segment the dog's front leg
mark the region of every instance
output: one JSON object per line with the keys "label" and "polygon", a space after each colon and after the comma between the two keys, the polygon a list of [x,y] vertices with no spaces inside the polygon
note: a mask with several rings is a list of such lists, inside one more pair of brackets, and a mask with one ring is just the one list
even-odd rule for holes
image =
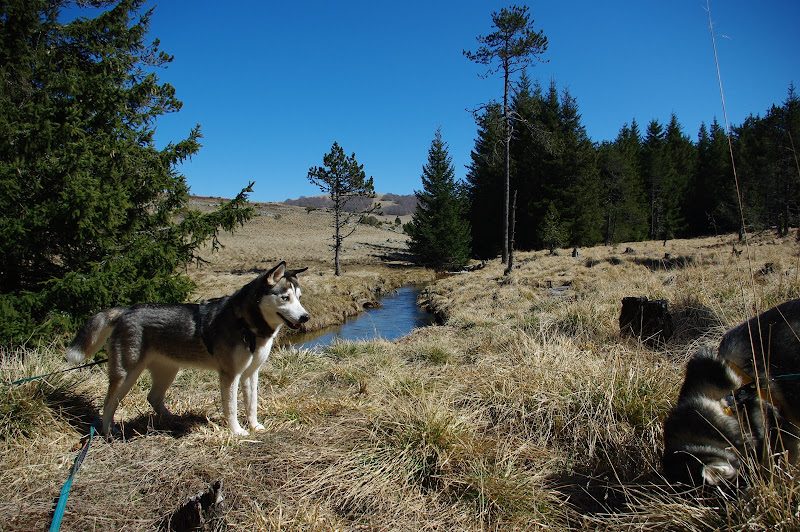
{"label": "dog's front leg", "polygon": [[220,384],[222,400],[223,414],[226,419],[230,430],[236,435],[246,435],[250,433],[241,427],[238,421],[237,412],[238,408],[237,401],[237,394],[240,377],[239,373],[233,376],[223,371],[220,374]]}
{"label": "dog's front leg", "polygon": [[250,375],[245,375],[242,383],[246,412],[249,425],[253,430],[258,431],[266,430],[264,426],[258,422],[257,415],[257,410],[258,396],[257,392],[258,384],[258,368]]}

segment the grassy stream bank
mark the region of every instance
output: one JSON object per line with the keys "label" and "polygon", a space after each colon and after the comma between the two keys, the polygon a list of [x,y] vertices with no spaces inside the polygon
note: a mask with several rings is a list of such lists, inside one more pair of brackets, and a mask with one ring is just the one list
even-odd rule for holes
{"label": "grassy stream bank", "polygon": [[[797,489],[792,470],[768,483],[758,482],[734,499],[707,493],[676,494],[663,484],[658,473],[663,418],[677,396],[685,360],[701,345],[714,346],[725,330],[760,310],[799,295],[798,243],[760,234],[742,254],[731,250],[740,244],[730,236],[688,241],[653,242],[580,250],[580,256],[518,253],[518,268],[507,278],[498,260],[475,272],[440,279],[423,291],[427,304],[446,321],[393,342],[336,343],[319,355],[291,347],[277,347],[262,372],[258,412],[267,431],[236,439],[222,425],[216,375],[184,370],[168,393],[167,403],[178,418],[169,424],[153,417],[146,399],[150,377],[142,377],[117,413],[124,435],[112,441],[97,440],[74,483],[65,518],[65,529],[152,530],[189,497],[222,478],[225,502],[207,524],[208,530],[588,530],[754,530],[799,528]],[[78,445],[101,403],[106,384],[103,368],[91,368],[8,389],[0,405],[0,478],[12,494],[0,501],[0,530],[28,530],[46,528],[54,499],[67,476]],[[374,294],[411,281],[405,268],[356,271],[341,281],[323,271],[304,273],[304,303],[321,326],[332,315],[355,309]],[[655,348],[619,334],[617,321],[623,296],[643,296],[668,299],[676,333],[666,344]],[[1,378],[5,382],[66,367],[60,347],[4,353]]]}

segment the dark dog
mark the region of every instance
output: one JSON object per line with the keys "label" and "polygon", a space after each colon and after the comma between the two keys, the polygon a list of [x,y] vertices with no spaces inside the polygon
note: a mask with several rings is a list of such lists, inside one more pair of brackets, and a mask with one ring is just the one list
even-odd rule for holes
{"label": "dark dog", "polygon": [[727,332],[724,336],[716,354],[703,349],[689,361],[677,404],[670,413],[664,425],[664,444],[663,467],[665,477],[672,482],[716,485],[736,479],[750,456],[753,462],[766,466],[779,455],[786,453],[791,463],[797,463],[800,431],[800,308],[800,300],[792,300],[773,308]]}

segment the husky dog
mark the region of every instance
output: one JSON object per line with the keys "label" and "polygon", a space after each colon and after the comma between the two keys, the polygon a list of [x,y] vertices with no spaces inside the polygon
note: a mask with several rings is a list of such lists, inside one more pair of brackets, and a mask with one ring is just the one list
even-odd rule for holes
{"label": "husky dog", "polygon": [[223,414],[231,431],[239,436],[249,433],[240,426],[237,416],[237,392],[241,379],[248,423],[253,430],[265,429],[257,420],[257,390],[259,369],[267,361],[274,339],[283,324],[295,330],[309,320],[309,315],[300,302],[301,290],[296,276],[307,269],[287,270],[284,261],[231,295],[194,304],[145,304],[107,309],[93,316],[82,326],[67,352],[68,361],[77,363],[92,356],[110,339],[108,347],[109,369],[109,385],[102,414],[102,432],[108,435],[116,409],[143,371],[148,368],[152,376],[152,386],[147,399],[159,415],[170,416],[164,404],[165,394],[181,367],[211,368],[219,373]]}
{"label": "husky dog", "polygon": [[703,349],[687,363],[686,376],[676,404],[665,422],[663,466],[665,477],[672,482],[715,485],[735,480],[749,457],[766,467],[778,454],[787,453],[790,463],[797,463],[800,431],[800,315],[800,299],[783,303],[730,330],[724,335],[716,353]]}

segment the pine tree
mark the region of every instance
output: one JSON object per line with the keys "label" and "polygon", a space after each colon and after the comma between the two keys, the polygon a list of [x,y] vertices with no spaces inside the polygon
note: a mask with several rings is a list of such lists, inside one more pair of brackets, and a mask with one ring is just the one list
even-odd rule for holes
{"label": "pine tree", "polygon": [[[542,89],[538,82],[532,83],[524,70],[517,85],[512,103],[512,115],[514,119],[514,135],[511,146],[511,189],[517,193],[516,226],[515,243],[519,249],[532,249],[542,246],[538,229],[544,217],[546,207],[541,202],[542,198],[546,197],[551,189],[551,180],[557,138],[555,134],[557,109],[550,113],[544,98]],[[554,118],[552,122],[547,120],[550,116]]]}
{"label": "pine tree", "polygon": [[[512,84],[511,75],[534,63],[547,50],[547,39],[542,30],[536,32],[528,12],[528,7],[512,5],[492,14],[493,27],[498,30],[486,36],[480,36],[476,39],[482,46],[475,52],[464,51],[463,54],[473,62],[491,67],[489,73],[501,70],[504,80],[503,113],[505,151],[505,169],[502,229],[503,227],[502,262],[507,264],[509,251],[510,195],[510,144],[513,136],[511,111],[509,100]],[[494,63],[500,63],[496,70],[492,70]]]}
{"label": "pine tree", "polygon": [[502,109],[500,105],[490,105],[478,118],[478,137],[475,141],[475,147],[471,153],[471,160],[466,177],[467,196],[469,205],[468,219],[470,223],[473,251],[478,257],[486,259],[496,256],[500,252],[502,244],[502,196],[504,188],[504,169]]}
{"label": "pine tree", "polygon": [[642,176],[644,180],[648,199],[650,226],[649,239],[654,240],[669,237],[666,233],[666,185],[668,168],[665,158],[665,143],[663,126],[654,118],[648,125],[645,138],[642,146],[641,159]]}
{"label": "pine tree", "polygon": [[695,236],[735,232],[739,230],[741,224],[736,186],[733,175],[727,136],[715,118],[709,128],[705,123],[701,124],[695,146],[694,166],[689,183],[685,203],[686,217],[690,235]]}
{"label": "pine tree", "polygon": [[673,112],[665,132],[665,156],[668,168],[668,178],[665,184],[665,214],[666,236],[677,237],[687,236],[687,227],[686,195],[696,163],[697,150],[689,137],[683,134],[681,126],[678,121],[677,117]]}
{"label": "pine tree", "polygon": [[538,184],[537,175],[534,171],[536,160],[534,149],[540,130],[537,123],[539,99],[527,74],[523,70],[511,101],[512,115],[515,119],[514,136],[511,145],[511,181],[510,188],[517,196],[517,206],[515,215],[516,225],[514,238],[516,246],[521,249],[530,248],[535,226],[532,217],[532,212],[529,207],[534,198],[538,196]]}
{"label": "pine tree", "polygon": [[713,234],[714,224],[710,214],[712,209],[714,191],[710,186],[708,163],[708,156],[710,144],[710,138],[706,124],[702,122],[698,134],[698,140],[696,146],[696,164],[691,176],[687,198],[685,205],[687,222],[690,234],[697,235]]}
{"label": "pine tree", "polygon": [[[310,182],[318,186],[324,194],[328,194],[333,204],[333,225],[334,231],[332,247],[334,251],[335,273],[336,277],[341,274],[340,259],[342,244],[345,239],[353,234],[362,219],[374,212],[378,211],[381,207],[379,203],[373,204],[371,200],[375,197],[374,182],[372,177],[367,178],[362,165],[357,163],[354,152],[351,156],[345,156],[344,150],[334,141],[331,152],[323,156],[323,167],[314,167],[310,168],[307,176]],[[358,204],[363,201],[366,206],[362,208],[352,208],[352,205]]]}
{"label": "pine tree", "polygon": [[747,224],[755,228],[776,227],[779,235],[787,235],[790,225],[797,224],[800,211],[800,171],[798,167],[798,138],[800,127],[800,100],[792,83],[782,106],[773,105],[764,116],[749,116],[743,125],[735,129],[736,139],[737,165]]}
{"label": "pine tree", "polygon": [[[247,187],[236,199],[216,212],[204,215],[187,209],[189,188],[176,166],[200,149],[200,127],[194,128],[186,139],[158,150],[153,141],[158,116],[181,109],[173,87],[159,82],[154,70],[169,63],[173,58],[158,49],[158,39],[148,44],[145,38],[153,9],[140,13],[144,0],[109,2],[52,2],[45,0],[8,0],[0,14],[0,306],[0,342],[8,344],[71,327],[88,314],[106,307],[145,301],[184,301],[194,286],[180,270],[197,257],[198,248],[209,239],[215,248],[220,228],[230,230],[254,214],[246,205]],[[61,9],[77,5],[97,16],[62,22]]]}
{"label": "pine tree", "polygon": [[555,253],[555,249],[564,245],[567,233],[557,209],[554,203],[550,203],[548,207],[541,227],[542,241],[544,245],[551,253]]}
{"label": "pine tree", "polygon": [[442,139],[441,128],[438,128],[428,152],[428,162],[423,166],[422,177],[423,191],[415,191],[418,202],[416,210],[408,227],[408,232],[410,236],[409,249],[422,263],[439,271],[457,270],[466,265],[470,257],[470,228],[466,216],[463,195],[454,178],[454,169],[447,145]]}
{"label": "pine tree", "polygon": [[600,181],[600,187],[603,192],[601,202],[604,212],[604,240],[606,245],[626,241],[634,241],[642,239],[648,234],[646,208],[639,170],[639,155],[641,150],[638,126],[634,120],[631,125],[624,124],[614,142],[603,143],[598,149],[598,160],[597,164]]}
{"label": "pine tree", "polygon": [[602,241],[602,212],[600,206],[600,194],[599,177],[595,163],[596,152],[581,122],[577,102],[571,95],[565,88],[560,101],[559,112],[561,147],[561,207],[562,217],[568,220],[569,234],[568,241],[571,246],[590,246]]}
{"label": "pine tree", "polygon": [[531,146],[536,160],[532,162],[534,169],[530,170],[538,184],[538,193],[531,205],[533,213],[535,233],[534,248],[548,247],[545,227],[548,223],[547,219],[551,206],[559,211],[565,201],[563,163],[564,149],[563,126],[558,88],[555,80],[551,79],[547,91],[539,91],[541,98],[538,108],[539,112],[537,119],[538,127],[546,133],[546,142]]}

